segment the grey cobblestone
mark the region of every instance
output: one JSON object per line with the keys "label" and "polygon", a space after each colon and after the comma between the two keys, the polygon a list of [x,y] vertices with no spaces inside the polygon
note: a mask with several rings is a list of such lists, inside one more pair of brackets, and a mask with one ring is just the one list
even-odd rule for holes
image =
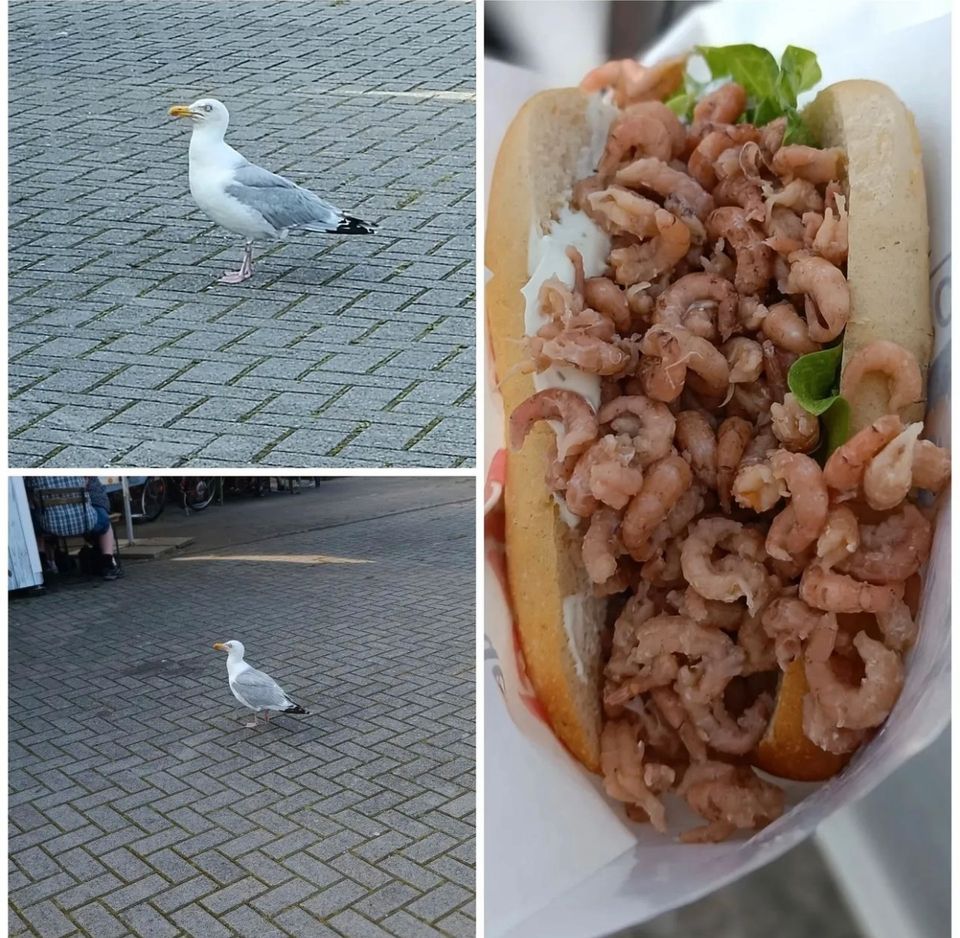
{"label": "grey cobblestone", "polygon": [[[126,564],[127,576],[112,584],[77,582],[10,605],[9,933],[56,938],[191,938],[464,935],[473,923],[473,683],[474,481],[433,479],[331,480],[290,495],[232,502],[186,517],[172,507],[148,530],[159,537],[190,533],[198,541],[173,559]],[[314,712],[305,718],[279,717],[257,732],[243,728],[213,641],[241,637],[253,662],[271,672]],[[227,554],[293,555],[318,552],[370,563],[314,565],[228,560]]]}
{"label": "grey cobblestone", "polygon": [[[10,459],[13,466],[103,465],[379,465],[470,466],[474,462],[475,298],[474,236],[475,8],[468,0],[250,0],[198,4],[188,0],[131,0],[104,6],[78,0],[12,0],[9,14],[11,103],[10,132]],[[310,237],[261,247],[255,279],[235,288],[212,283],[221,271],[238,263],[240,246],[193,205],[187,186],[187,128],[165,116],[168,105],[207,94],[220,96],[232,111],[230,140],[250,158],[311,187],[381,227],[378,235],[360,238]],[[273,408],[278,395],[304,398],[297,409]],[[265,419],[236,428],[256,411]],[[403,433],[392,434],[403,405]],[[282,445],[294,435],[299,449]]]}

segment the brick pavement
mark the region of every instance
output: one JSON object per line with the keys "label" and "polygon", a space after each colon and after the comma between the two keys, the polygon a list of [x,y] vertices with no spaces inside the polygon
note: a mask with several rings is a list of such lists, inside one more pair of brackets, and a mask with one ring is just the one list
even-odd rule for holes
{"label": "brick pavement", "polygon": [[[233,503],[185,518],[168,509],[164,524],[198,536],[185,557],[224,552],[223,521],[245,554],[321,553],[373,561],[359,566],[172,559],[128,564],[127,578],[112,584],[79,582],[10,606],[10,934],[58,938],[270,936],[372,938],[474,934],[474,609],[473,480],[352,480],[329,482],[296,495]],[[269,728],[245,729],[227,685],[224,658],[209,645],[234,637],[245,642],[250,660],[276,677],[290,694],[314,711],[308,718],[278,717]]]}
{"label": "brick pavement", "polygon": [[[72,0],[13,0],[10,6],[10,457],[12,466],[471,465],[474,458],[475,305],[474,232],[474,7],[463,0],[235,0],[134,0],[105,4]],[[294,179],[381,226],[378,236],[349,238],[320,235],[259,247],[256,278],[241,286],[214,285],[216,276],[239,262],[239,240],[211,223],[193,204],[187,185],[188,126],[165,115],[170,103],[219,96],[232,111],[228,140],[252,160]]]}

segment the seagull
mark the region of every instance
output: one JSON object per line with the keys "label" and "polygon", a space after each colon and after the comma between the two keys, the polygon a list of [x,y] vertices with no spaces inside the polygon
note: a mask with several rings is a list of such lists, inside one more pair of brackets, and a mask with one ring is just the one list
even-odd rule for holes
{"label": "seagull", "polygon": [[268,675],[252,667],[244,661],[245,646],[239,641],[232,640],[227,642],[214,644],[213,649],[228,652],[227,669],[230,689],[239,702],[254,712],[253,722],[243,724],[250,729],[258,725],[256,713],[260,711],[266,711],[265,722],[269,722],[269,711],[298,714],[310,714],[307,710],[292,701],[278,684]]}
{"label": "seagull", "polygon": [[169,116],[189,119],[193,125],[189,149],[189,181],[191,194],[199,207],[216,223],[245,238],[245,250],[239,270],[226,272],[217,282],[237,285],[253,275],[253,243],[257,240],[284,240],[290,233],[305,231],[350,235],[376,233],[375,226],[346,213],[308,190],[250,162],[223,140],[229,121],[229,112],[221,102],[212,98],[204,98],[187,105],[175,105],[169,109]]}

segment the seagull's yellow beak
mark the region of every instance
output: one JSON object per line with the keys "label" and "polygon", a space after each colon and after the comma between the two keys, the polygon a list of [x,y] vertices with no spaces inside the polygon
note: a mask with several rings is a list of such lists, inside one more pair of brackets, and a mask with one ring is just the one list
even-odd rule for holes
{"label": "seagull's yellow beak", "polygon": [[194,112],[186,105],[174,105],[169,109],[168,114],[173,117],[178,118],[188,118],[194,116]]}
{"label": "seagull's yellow beak", "polygon": [[225,651],[229,651],[226,645],[222,643],[217,643],[212,646],[215,650]]}

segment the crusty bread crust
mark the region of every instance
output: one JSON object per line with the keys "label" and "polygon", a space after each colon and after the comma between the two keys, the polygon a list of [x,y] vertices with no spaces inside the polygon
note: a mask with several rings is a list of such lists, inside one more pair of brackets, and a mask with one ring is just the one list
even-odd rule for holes
{"label": "crusty bread crust", "polygon": [[[545,471],[554,447],[554,432],[542,423],[533,429],[520,452],[507,452],[505,495],[507,573],[520,642],[530,679],[558,737],[588,769],[599,772],[600,676],[599,619],[604,603],[593,603],[594,622],[587,622],[588,639],[580,654],[586,679],[580,679],[564,625],[564,598],[573,595],[589,595],[591,591],[580,557],[578,533],[566,525],[545,485]],[[524,105],[509,128],[500,149],[491,184],[486,241],[486,265],[492,275],[486,286],[486,309],[497,374],[507,416],[535,390],[532,376],[519,371],[524,359],[524,299],[520,291],[528,280],[528,249],[534,224],[541,234],[568,199],[581,152],[590,141],[586,95],[574,88],[539,93]]]}
{"label": "crusty bread crust", "polygon": [[[911,351],[920,363],[924,387],[933,345],[933,329],[929,293],[929,236],[926,196],[920,142],[912,115],[891,89],[875,81],[851,80],[828,86],[805,111],[805,118],[823,146],[841,146],[846,154],[849,200],[849,251],[847,267],[851,296],[851,315],[844,334],[844,366],[861,346],[877,339],[891,340]],[[851,401],[853,433],[890,411],[888,385],[884,377],[868,375]],[[925,400],[900,411],[905,421],[923,420]]]}
{"label": "crusty bread crust", "polygon": [[[912,351],[921,367],[925,387],[933,340],[929,284],[927,208],[920,145],[912,115],[888,87],[873,81],[853,80],[834,84],[821,91],[803,114],[822,147],[841,146],[846,154],[849,219],[847,276],[851,295],[851,316],[843,336],[843,368],[857,349],[874,340],[889,339]],[[774,714],[757,750],[755,764],[774,775],[801,781],[825,780],[838,772],[849,759],[820,750],[802,734],[802,703],[808,688],[801,661],[793,663],[781,679]],[[890,412],[888,383],[881,376],[868,375],[851,400],[851,434]],[[926,402],[919,402],[899,412],[905,420],[923,420]]]}

